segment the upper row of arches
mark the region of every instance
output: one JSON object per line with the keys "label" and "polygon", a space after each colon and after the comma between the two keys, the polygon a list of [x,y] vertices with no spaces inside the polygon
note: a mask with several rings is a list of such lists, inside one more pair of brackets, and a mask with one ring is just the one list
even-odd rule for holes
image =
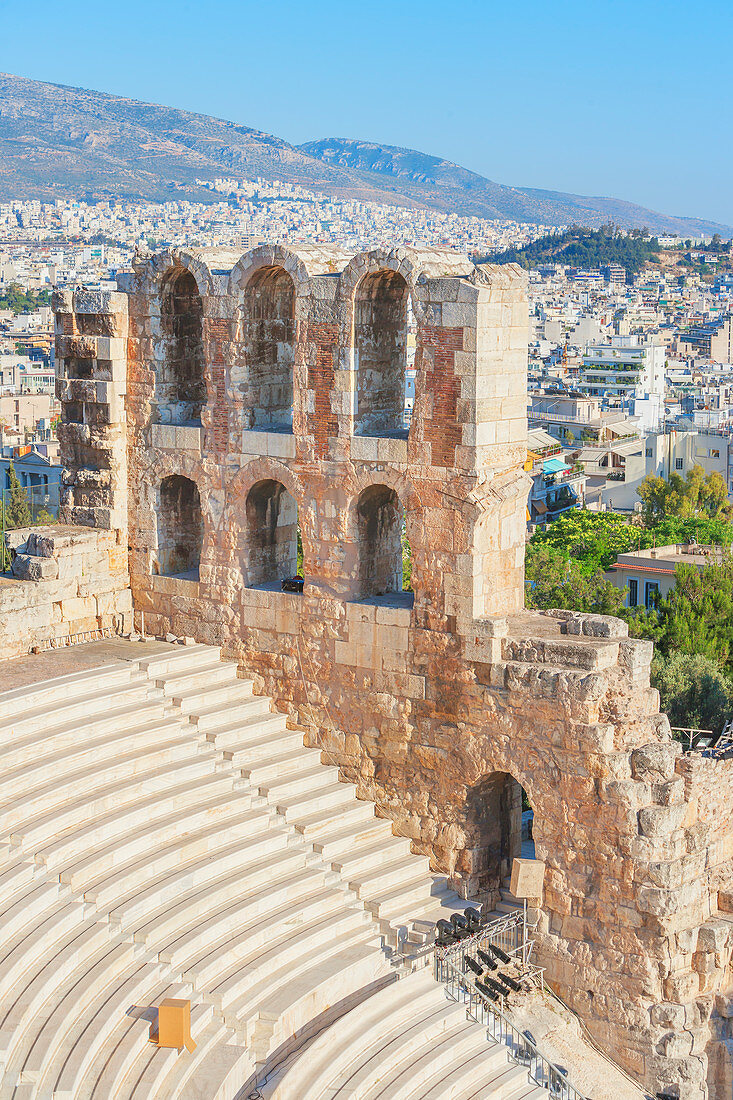
{"label": "upper row of arches", "polygon": [[204,296],[213,292],[237,295],[238,308],[234,333],[244,367],[237,381],[243,396],[245,427],[263,430],[287,430],[292,427],[297,329],[297,305],[312,289],[312,275],[338,276],[338,295],[352,303],[350,344],[355,374],[354,429],[357,434],[379,436],[403,434],[409,425],[414,391],[414,337],[418,282],[431,274],[465,276],[476,270],[467,258],[451,252],[431,254],[432,262],[394,254],[369,253],[346,264],[345,259],[307,269],[299,255],[278,247],[256,250],[241,259],[228,276],[225,286],[215,285],[211,270],[194,256],[165,254],[151,263],[149,290],[159,298],[161,338],[155,359],[157,420],[173,423],[198,423],[206,400],[204,326]]}
{"label": "upper row of arches", "polygon": [[[409,339],[415,320],[407,281],[400,273],[387,269],[367,274],[357,286],[354,301],[353,340],[356,385],[354,414],[356,434],[384,436],[398,434],[408,429],[415,386],[409,373],[414,367],[414,340]],[[245,381],[247,428],[263,430],[287,430],[292,428],[295,354],[295,287],[291,276],[284,268],[272,265],[258,270],[246,284],[238,334],[246,365]],[[203,301],[191,271],[174,269],[162,281],[160,300],[162,352],[156,365],[156,404],[161,421],[182,424],[199,421],[206,399]]]}

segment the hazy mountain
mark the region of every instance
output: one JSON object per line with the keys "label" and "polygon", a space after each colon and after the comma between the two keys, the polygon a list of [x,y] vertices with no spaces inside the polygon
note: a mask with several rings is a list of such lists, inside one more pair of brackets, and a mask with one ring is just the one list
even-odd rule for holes
{"label": "hazy mountain", "polygon": [[611,219],[624,226],[647,226],[654,230],[696,235],[702,232],[731,232],[724,226],[699,219],[667,217],[615,199],[593,199],[539,190],[506,187],[444,160],[410,150],[340,139],[328,139],[296,147],[270,135],[230,121],[102,93],[0,74],[0,200],[69,198],[98,199],[117,197],[163,201],[174,197],[211,202],[217,197],[194,181],[230,175],[240,178],[279,179],[332,195],[414,207],[419,206],[487,217],[553,224],[581,223],[593,227]]}
{"label": "hazy mountain", "polygon": [[109,198],[113,196],[159,200],[184,197],[213,202],[212,193],[196,185],[195,180],[231,175],[241,178],[276,178],[315,190],[382,201],[395,201],[383,190],[342,169],[333,168],[277,138],[242,125],[202,115],[107,94],[0,74],[0,201],[28,198],[47,199],[66,197]]}
{"label": "hazy mountain", "polygon": [[718,232],[731,234],[731,228],[705,219],[668,216],[619,199],[583,196],[533,188],[516,188],[502,185],[448,161],[413,150],[347,139],[328,138],[300,145],[302,150],[332,166],[358,171],[361,177],[384,187],[390,184],[402,193],[430,206],[476,216],[549,224],[580,224],[595,228],[610,221],[627,228],[648,227],[656,232],[696,235]]}

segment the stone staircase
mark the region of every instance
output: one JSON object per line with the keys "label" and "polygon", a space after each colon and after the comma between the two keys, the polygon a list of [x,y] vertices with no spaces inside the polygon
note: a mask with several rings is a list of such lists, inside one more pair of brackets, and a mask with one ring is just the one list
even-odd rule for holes
{"label": "stone staircase", "polygon": [[519,912],[523,912],[524,905],[523,901],[517,898],[512,894],[510,886],[510,876],[506,876],[502,881],[500,888],[500,898],[491,914],[488,914],[490,918],[505,916]]}
{"label": "stone staircase", "polygon": [[[137,657],[0,694],[0,1100],[187,1098],[230,1098],[263,1067],[328,1018],[341,1016],[366,998],[384,1007],[383,1027],[401,1029],[401,1013],[370,995],[395,977],[396,943],[408,950],[430,930],[427,923],[463,904],[373,809],[301,738],[212,646],[153,646]],[[159,1049],[147,1040],[161,998],[189,997],[196,1050],[190,1055]],[[430,1036],[422,1044],[415,1029],[409,1055],[427,1081],[433,1073]],[[442,1006],[443,990],[423,971],[424,997]]]}
{"label": "stone staircase", "polygon": [[547,1093],[528,1078],[527,1070],[510,1061],[505,1047],[487,1039],[485,1028],[466,1016],[465,1006],[448,999],[429,974],[422,970],[382,990],[352,1010],[321,1034],[293,1063],[271,1090],[262,1091],[267,1100],[454,1100],[489,1097],[499,1100],[539,1100]]}

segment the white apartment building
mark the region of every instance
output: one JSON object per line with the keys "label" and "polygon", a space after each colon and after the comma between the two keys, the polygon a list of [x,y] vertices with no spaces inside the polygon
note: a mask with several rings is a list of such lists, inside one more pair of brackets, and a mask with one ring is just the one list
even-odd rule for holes
{"label": "white apartment building", "polygon": [[674,472],[684,478],[695,465],[701,466],[707,475],[718,472],[727,484],[729,495],[733,494],[733,475],[729,455],[729,446],[733,448],[733,442],[727,432],[711,429],[681,430],[667,428],[666,432],[648,432],[645,439],[646,473],[669,479]]}
{"label": "white apartment building", "polygon": [[664,346],[652,343],[640,344],[636,336],[614,336],[608,343],[587,346],[575,385],[585,393],[602,398],[607,407],[621,408],[630,415],[639,416],[641,429],[650,429],[662,421],[665,387],[665,368],[666,350]]}

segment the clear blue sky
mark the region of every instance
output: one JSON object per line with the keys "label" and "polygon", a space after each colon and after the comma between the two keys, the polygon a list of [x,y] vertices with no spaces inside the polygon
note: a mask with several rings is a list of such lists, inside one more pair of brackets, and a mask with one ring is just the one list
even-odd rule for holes
{"label": "clear blue sky", "polygon": [[733,82],[733,3],[729,0],[500,0],[387,0],[343,1],[159,0],[38,0],[34,3],[0,0],[0,69],[41,80],[93,88],[224,117],[273,133],[294,143],[325,136],[355,137],[411,147],[446,157],[502,183],[620,197],[673,214],[706,217],[733,224]]}

